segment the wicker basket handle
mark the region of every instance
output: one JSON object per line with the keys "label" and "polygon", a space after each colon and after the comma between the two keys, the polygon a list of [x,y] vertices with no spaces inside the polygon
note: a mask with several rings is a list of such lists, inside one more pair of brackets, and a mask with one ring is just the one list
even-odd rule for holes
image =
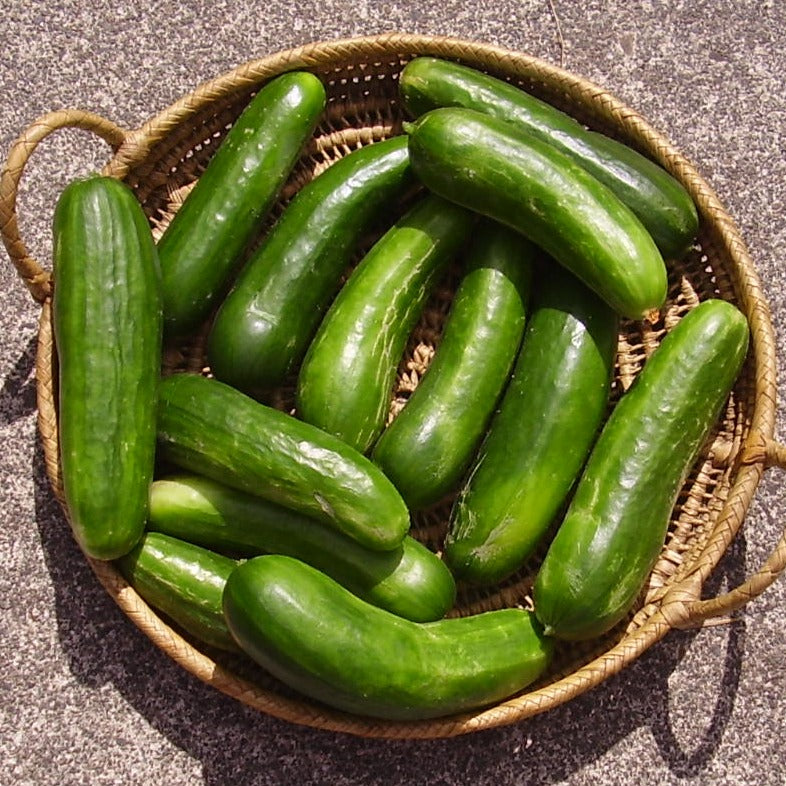
{"label": "wicker basket handle", "polygon": [[11,148],[0,179],[0,233],[11,260],[35,300],[41,303],[51,294],[51,274],[42,268],[30,254],[20,235],[16,211],[17,194],[24,169],[31,155],[39,143],[56,130],[64,128],[77,128],[94,132],[105,141],[116,151],[126,138],[126,132],[110,121],[91,112],[67,109],[48,113],[35,120],[17,139]]}
{"label": "wicker basket handle", "polygon": [[[744,606],[764,592],[776,580],[786,567],[786,528],[768,558],[755,574],[735,588],[714,598],[700,600],[675,597],[675,603],[670,603],[669,621],[674,628],[691,628],[700,626],[712,619],[722,618]],[[765,466],[786,469],[786,446],[770,439],[762,438],[758,444],[754,444],[746,460],[753,462],[763,462]]]}

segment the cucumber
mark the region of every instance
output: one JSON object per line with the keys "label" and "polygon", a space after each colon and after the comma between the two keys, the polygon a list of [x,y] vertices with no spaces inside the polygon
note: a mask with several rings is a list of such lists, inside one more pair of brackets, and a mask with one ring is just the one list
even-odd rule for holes
{"label": "cucumber", "polygon": [[152,484],[148,528],[220,552],[227,552],[249,557],[265,553],[282,554],[297,558],[319,569],[363,599],[402,617],[422,622],[440,619],[452,607],[455,597],[455,583],[448,569],[438,556],[412,537],[406,536],[400,546],[390,551],[371,551],[345,536],[311,519],[251,495],[231,489],[223,484],[196,475],[182,474],[157,480]]}
{"label": "cucumber", "polygon": [[452,106],[478,110],[513,124],[523,133],[539,137],[568,155],[591,174],[610,188],[637,216],[652,236],[664,257],[677,259],[689,248],[698,231],[698,216],[695,204],[682,184],[664,169],[629,146],[603,134],[588,130],[568,115],[516,86],[467,66],[436,58],[420,57],[407,64],[401,73],[399,85],[405,108],[414,118],[433,109]]}
{"label": "cucumber", "polygon": [[372,458],[393,482],[411,509],[428,507],[456,488],[476,449],[508,380],[523,335],[535,248],[520,235],[498,224],[486,221],[480,225],[469,250],[465,271],[455,296],[442,337],[430,366],[402,410],[382,434],[372,451]]}
{"label": "cucumber", "polygon": [[195,374],[179,373],[165,378],[161,383],[158,416],[158,446],[160,458],[178,467],[213,479],[316,519],[337,529],[372,550],[389,550],[399,546],[410,526],[408,509],[395,488],[376,465],[339,439],[272,407],[260,403],[222,382]]}
{"label": "cucumber", "polygon": [[161,359],[162,325],[159,265],[151,229],[136,198],[128,187],[113,178],[95,176],[73,182],[64,189],[56,205],[53,226],[53,258],[54,286],[52,319],[58,364],[58,423],[63,490],[72,531],[82,550],[92,558],[109,561],[129,551],[141,537],[147,512],[148,493],[154,470],[156,397]]}
{"label": "cucumber", "polygon": [[199,641],[224,650],[237,651],[237,646],[227,627],[223,616],[222,597],[226,582],[237,561],[198,546],[158,532],[147,532],[129,553],[118,559],[117,566],[128,582],[150,606],[165,614],[181,628]]}
{"label": "cucumber", "polygon": [[533,614],[523,609],[512,608],[424,623],[408,621],[362,601],[315,568],[286,556],[266,555],[249,560],[234,570],[227,581],[223,601],[225,620],[237,643],[248,655],[285,684],[309,697],[345,711],[372,717],[401,720],[424,719],[479,708],[512,695],[539,677],[551,661],[552,643],[543,636]]}
{"label": "cucumber", "polygon": [[399,199],[412,182],[405,137],[400,136],[357,149],[338,161],[301,189],[277,222],[259,249],[243,268],[234,287],[218,311],[208,339],[208,360],[214,376],[252,395],[281,384],[288,373],[300,363],[325,311],[340,285],[340,280],[362,235],[381,214]]}
{"label": "cucumber", "polygon": [[311,73],[298,71],[283,74],[261,88],[234,123],[203,172],[160,238],[158,248],[162,272],[165,334],[168,340],[180,338],[194,331],[207,318],[218,299],[223,296],[248,246],[291,172],[324,109],[325,91],[321,81]]}
{"label": "cucumber", "polygon": [[663,260],[649,233],[630,209],[615,196],[613,192],[566,155],[543,140],[518,132],[509,123],[473,110],[457,108],[433,109],[408,126],[410,162],[417,177],[433,192],[521,232],[586,283],[624,317],[642,320],[663,305],[667,290],[667,271]]}
{"label": "cucumber", "polygon": [[662,548],[676,498],[741,369],[749,341],[749,327],[743,314],[729,302],[715,299],[704,301],[684,316],[653,353],[630,388],[621,397],[602,430],[579,481],[572,502],[546,554],[534,584],[535,611],[550,635],[569,640],[585,640],[601,635],[621,621],[634,604]]}
{"label": "cucumber", "polygon": [[606,415],[617,346],[617,318],[614,312],[574,276],[552,264],[539,269],[535,279],[532,311],[511,380],[452,511],[443,557],[456,577],[473,584],[490,585],[501,581],[521,567],[539,545],[577,478]]}
{"label": "cucumber", "polygon": [[338,437],[360,452],[365,453],[384,428],[397,368],[409,337],[437,280],[457,254],[469,234],[474,220],[467,211],[434,195],[426,195],[386,232],[360,262],[334,300],[305,356],[297,381],[296,410],[300,418]]}

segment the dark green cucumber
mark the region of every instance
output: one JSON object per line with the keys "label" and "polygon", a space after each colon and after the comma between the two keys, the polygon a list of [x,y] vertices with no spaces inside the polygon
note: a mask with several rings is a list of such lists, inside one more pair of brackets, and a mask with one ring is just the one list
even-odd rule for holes
{"label": "dark green cucumber", "polygon": [[333,296],[361,236],[389,205],[396,202],[412,182],[405,137],[396,137],[353,151],[301,189],[253,256],[244,266],[233,289],[220,307],[209,336],[208,359],[215,377],[251,394],[279,385],[288,373],[299,364]]}
{"label": "dark green cucumber", "polygon": [[60,196],[54,215],[54,271],[53,326],[59,368],[58,420],[63,488],[73,534],[85,553],[96,559],[111,560],[129,551],[142,535],[147,509],[149,485],[152,480],[155,449],[155,408],[161,360],[162,327],[159,265],[151,229],[132,191],[119,181],[105,177],[92,177],[69,184]]}
{"label": "dark green cucumber", "polygon": [[452,607],[455,597],[455,583],[446,566],[438,556],[412,537],[406,536],[399,547],[390,551],[372,551],[315,520],[203,477],[192,475],[178,475],[154,481],[152,485],[148,529],[165,533],[216,551],[233,553],[249,557],[265,553],[284,554],[301,560],[319,569],[366,601],[411,620],[423,622],[439,619]]}
{"label": "dark green cucumber", "polygon": [[588,130],[568,115],[516,86],[467,66],[436,58],[420,57],[407,64],[400,75],[400,89],[406,109],[415,117],[436,108],[454,106],[477,110],[509,122],[525,133],[537,136],[564,152],[600,181],[606,184],[637,216],[651,234],[665,258],[680,257],[694,240],[698,229],[698,217],[696,207],[686,189],[662,167],[627,145],[605,135]]}
{"label": "dark green cucumber", "polygon": [[747,350],[749,331],[745,316],[731,304],[722,300],[707,300],[688,313],[664,339],[613,410],[593,448],[570,505],[535,579],[534,598],[536,613],[552,636],[578,641],[599,636],[621,621],[635,602],[663,546],[675,500],[738,375]]}
{"label": "dark green cucumber", "polygon": [[441,340],[431,364],[403,409],[381,435],[371,455],[394,483],[411,509],[428,507],[455,489],[472,458],[507,382],[518,351],[524,329],[532,269],[536,249],[520,235],[494,222],[483,222],[478,229],[469,251],[464,274],[456,293]]}
{"label": "dark green cucumber", "polygon": [[166,615],[186,632],[208,645],[231,651],[238,651],[237,646],[227,627],[223,616],[222,597],[226,582],[237,561],[204,548],[158,532],[149,532],[144,534],[135,548],[117,561],[119,569],[128,582],[150,606]]}
{"label": "dark green cucumber", "polygon": [[295,406],[299,417],[340,438],[363,453],[372,445],[384,427],[396,372],[410,334],[420,316],[435,283],[456,255],[469,234],[473,221],[467,211],[434,195],[427,195],[419,200],[373,247],[358,265],[333,302],[307,352],[299,373]]}
{"label": "dark green cucumber", "polygon": [[607,187],[560,150],[532,135],[523,135],[505,121],[470,109],[444,108],[430,111],[408,126],[410,158],[414,173],[431,191],[521,232],[569,269],[625,317],[639,320],[664,305],[667,288],[667,270],[653,239],[632,211]]}
{"label": "dark green cucumber", "polygon": [[494,584],[511,575],[531,555],[554,520],[580,472],[606,413],[617,346],[617,318],[613,311],[575,277],[555,265],[541,267],[535,279],[532,311],[512,377],[453,509],[443,556],[456,577],[477,584]]}
{"label": "dark green cucumber", "polygon": [[552,647],[530,611],[512,608],[424,623],[408,621],[362,601],[321,572],[295,559],[268,554],[241,564],[228,578],[223,601],[225,618],[232,635],[245,652],[277,678],[307,696],[339,709],[366,716],[402,720],[429,718],[477,709],[509,697],[537,679],[550,664]]}
{"label": "dark green cucumber", "polygon": [[177,466],[294,510],[330,525],[371,549],[386,550],[398,547],[410,528],[409,511],[395,488],[376,465],[339,439],[282,412],[262,404],[222,382],[195,374],[177,374],[165,378],[161,383],[158,419],[158,445],[161,458]]}
{"label": "dark green cucumber", "polygon": [[282,75],[265,85],[253,98],[235,122],[159,240],[158,248],[162,271],[165,329],[167,337],[176,338],[190,333],[206,319],[217,300],[224,294],[262,220],[273,204],[321,116],[325,103],[325,90],[320,80],[309,72],[290,72]]}

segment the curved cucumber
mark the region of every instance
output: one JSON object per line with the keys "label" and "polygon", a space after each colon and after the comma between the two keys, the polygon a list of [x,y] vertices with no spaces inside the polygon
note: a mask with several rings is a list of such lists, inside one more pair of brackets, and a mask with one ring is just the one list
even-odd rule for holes
{"label": "curved cucumber", "polygon": [[443,556],[456,577],[476,584],[494,584],[516,571],[533,552],[557,514],[579,474],[606,413],[617,346],[617,318],[613,311],[571,274],[552,265],[539,270],[535,279],[532,311],[511,380],[453,509]]}
{"label": "curved cucumber", "polygon": [[288,373],[300,362],[333,296],[362,234],[391,202],[395,203],[412,181],[405,137],[396,137],[356,150],[331,166],[298,192],[252,258],[245,264],[231,292],[220,307],[209,336],[208,361],[216,377],[252,394],[280,384]]}
{"label": "curved cucumber", "polygon": [[148,529],[164,533],[219,552],[225,551],[251,556],[267,553],[284,554],[301,560],[319,569],[368,602],[413,621],[431,621],[443,617],[452,606],[455,598],[455,585],[452,576],[440,558],[412,537],[406,536],[400,546],[390,551],[371,551],[351,539],[312,519],[206,478],[192,475],[178,475],[154,481],[151,490]]}
{"label": "curved cucumber", "polygon": [[269,672],[299,692],[337,708],[362,715],[393,719],[430,718],[482,707],[512,695],[534,681],[546,670],[551,658],[551,642],[543,637],[533,614],[522,609],[505,609],[472,616],[419,623],[405,620],[362,601],[321,572],[291,557],[259,556],[239,566],[228,579],[224,595],[224,614],[230,631],[241,648]]}
{"label": "curved cucumber", "polygon": [[227,579],[237,564],[235,560],[159,532],[147,532],[133,550],[118,560],[118,567],[128,582],[149,605],[167,615],[185,631],[204,643],[229,651],[237,651],[238,647],[227,628],[222,612],[222,596]]}
{"label": "curved cucumber", "polygon": [[430,111],[409,126],[409,147],[411,163],[416,176],[432,191],[515,229],[548,252],[557,261],[568,268],[624,317],[639,320],[664,305],[667,289],[667,271],[662,258],[649,233],[626,205],[608,188],[562,152],[538,138],[518,132],[509,123],[470,109],[446,108]]}
{"label": "curved cucumber", "polygon": [[520,235],[498,224],[484,222],[479,228],[470,247],[466,270],[455,296],[442,338],[429,368],[402,410],[377,441],[371,456],[396,486],[411,509],[428,507],[456,488],[482,437],[509,377],[523,334],[535,248]]}
{"label": "curved cucumber", "polygon": [[435,58],[419,57],[407,64],[400,75],[400,90],[406,109],[415,117],[436,108],[454,106],[477,110],[509,122],[525,133],[537,136],[567,154],[591,174],[610,188],[637,216],[652,236],[665,258],[680,257],[694,240],[698,229],[698,217],[695,204],[681,183],[664,169],[629,146],[603,134],[587,130],[567,114],[513,85],[470,67]]}
{"label": "curved cucumber", "polygon": [[419,200],[373,247],[358,265],[333,302],[308,350],[299,373],[296,402],[297,414],[304,420],[340,438],[359,451],[365,453],[382,431],[388,411],[395,374],[409,337],[439,276],[454,258],[469,234],[473,221],[468,211],[433,195],[427,195]]}
{"label": "curved cucumber", "polygon": [[749,330],[744,314],[724,300],[707,300],[688,313],[666,337],[646,363],[634,383],[620,399],[603,428],[577,486],[573,500],[536,577],[534,592],[536,613],[549,632],[558,637],[573,640],[588,639],[604,633],[622,619],[634,603],[663,546],[674,502],[702,445],[721,410],[738,375],[747,350]]}
{"label": "curved cucumber", "polygon": [[63,488],[72,530],[83,551],[95,559],[115,559],[130,550],[142,535],[147,510],[148,492],[154,469],[156,396],[160,370],[162,333],[159,267],[151,229],[133,193],[119,181],[106,177],[93,177],[71,183],[59,197],[54,216],[54,264],[53,327],[58,359],[59,377],[58,425]]}
{"label": "curved cucumber", "polygon": [[385,550],[398,547],[409,529],[409,511],[394,486],[372,462],[337,438],[280,411],[259,403],[228,385],[199,375],[182,373],[167,377],[161,382],[158,418],[158,444],[161,457],[177,466],[294,510],[332,526],[370,549]]}
{"label": "curved cucumber", "polygon": [[325,90],[320,80],[309,72],[293,72],[283,74],[267,84],[255,95],[229,131],[204,171],[165,230],[158,244],[162,273],[165,335],[177,338],[194,330],[207,318],[217,299],[222,296],[256,230],[278,195],[315,127],[325,105]]}

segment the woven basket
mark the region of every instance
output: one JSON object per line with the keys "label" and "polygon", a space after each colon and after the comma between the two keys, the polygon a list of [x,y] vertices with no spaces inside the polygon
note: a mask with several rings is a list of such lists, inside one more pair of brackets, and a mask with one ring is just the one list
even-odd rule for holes
{"label": "woven basket", "polygon": [[[33,297],[41,304],[37,368],[39,426],[50,483],[62,504],[58,456],[55,358],[50,317],[50,274],[30,256],[19,234],[15,200],[21,176],[35,145],[58,128],[77,127],[98,133],[114,150],[103,171],[131,185],[158,236],[207,162],[228,127],[262,84],[284,71],[306,68],[323,79],[329,98],[325,115],[273,212],[272,221],[300,186],[352,149],[401,132],[402,111],[397,99],[397,77],[404,64],[414,56],[428,54],[456,60],[509,80],[566,111],[585,124],[620,139],[661,164],[685,185],[697,204],[702,224],[696,246],[681,262],[668,262],[670,281],[668,301],[657,324],[622,322],[613,397],[625,390],[664,335],[686,311],[710,296],[733,301],[748,317],[752,335],[751,352],[725,412],[701,454],[677,501],[663,552],[632,614],[607,636],[585,645],[559,645],[552,670],[538,683],[506,701],[481,711],[421,722],[385,722],[344,714],[303,699],[240,657],[216,653],[195,642],[149,608],[110,563],[88,560],[100,581],[130,619],[160,648],[190,673],[249,706],[294,723],[370,737],[429,738],[452,736],[519,721],[571,700],[624,668],[672,629],[690,627],[742,607],[775,580],[786,564],[786,534],[761,569],[745,583],[720,597],[701,599],[702,588],[740,527],[766,467],[786,467],[786,449],[773,439],[776,390],[774,344],[769,308],[762,295],[758,277],[736,227],[708,185],[678,151],[635,112],[595,85],[538,59],[489,45],[444,38],[394,34],[312,44],[249,62],[205,84],[135,130],[127,131],[96,115],[74,110],[51,112],[32,124],[11,148],[0,185],[0,227],[10,258]],[[393,417],[427,366],[453,292],[448,279],[431,301],[403,359],[390,410]],[[541,555],[537,556],[506,584],[483,592],[460,586],[454,615],[529,602],[529,589]],[[205,373],[204,330],[185,345],[167,353],[163,368]],[[437,550],[445,533],[449,502],[420,515],[413,523],[413,534]],[[291,390],[281,389],[277,406],[291,407]]]}

